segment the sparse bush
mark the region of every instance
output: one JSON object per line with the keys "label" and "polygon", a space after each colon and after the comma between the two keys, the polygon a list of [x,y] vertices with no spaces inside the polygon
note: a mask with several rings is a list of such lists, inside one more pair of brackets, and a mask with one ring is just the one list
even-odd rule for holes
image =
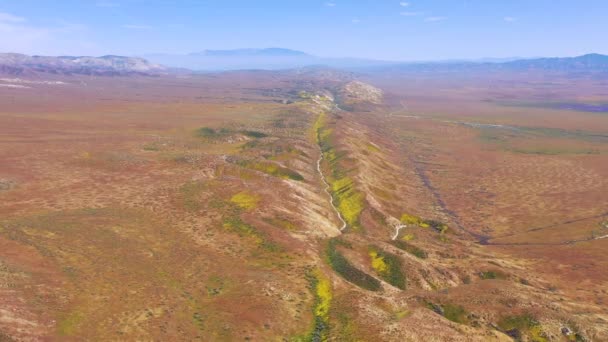
{"label": "sparse bush", "polygon": [[271,162],[262,162],[248,161],[239,163],[241,166],[258,171],[277,177],[284,179],[289,179],[299,181],[303,181],[304,177],[297,172],[287,168],[283,167]]}
{"label": "sparse bush", "polygon": [[442,306],[444,311],[444,317],[451,321],[461,324],[469,324],[469,320],[467,311],[463,307],[459,305],[450,304],[446,304]]}
{"label": "sparse bush", "polygon": [[224,218],[223,223],[223,227],[227,230],[238,234],[239,236],[251,238],[255,243],[258,246],[268,251],[272,252],[276,252],[280,251],[280,247],[268,240],[265,235],[254,227],[246,223],[237,215],[231,215]]}
{"label": "sparse bush", "polygon": [[487,271],[483,271],[479,273],[480,278],[484,280],[493,279],[506,279],[507,275],[504,273],[500,271],[493,270],[489,270]]}
{"label": "sparse bush", "polygon": [[199,129],[198,130],[197,132],[199,136],[203,137],[207,137],[207,138],[216,136],[217,133],[216,133],[215,129],[214,129],[207,127],[203,127]]}
{"label": "sparse bush", "polygon": [[256,138],[261,138],[268,137],[268,135],[262,132],[248,130],[245,130],[241,131],[241,133],[246,136]]}
{"label": "sparse bush", "polygon": [[201,127],[203,128],[199,128],[196,132],[199,137],[208,138],[217,138],[231,134],[233,131],[229,129],[225,128],[221,128],[217,130],[209,127]]}
{"label": "sparse bush", "polygon": [[429,220],[410,214],[404,213],[401,218],[400,222],[407,225],[411,225],[418,226],[424,228],[431,228],[438,232],[438,233],[442,234],[447,232],[449,228],[445,223],[439,221],[433,220]]}
{"label": "sparse bush", "polygon": [[546,342],[547,339],[539,322],[530,314],[526,313],[518,316],[507,316],[502,318],[498,323],[497,326],[510,336],[517,336],[526,335],[529,341],[538,342]]}
{"label": "sparse bush", "polygon": [[423,250],[420,248],[406,242],[402,240],[393,240],[395,241],[391,241],[391,244],[398,248],[411,254],[421,259],[425,259],[428,258],[428,254]]}
{"label": "sparse bush", "polygon": [[437,304],[430,302],[426,302],[426,307],[438,314],[443,316],[447,319],[456,323],[463,324],[469,324],[469,315],[465,308],[459,305],[447,303],[448,304]]}

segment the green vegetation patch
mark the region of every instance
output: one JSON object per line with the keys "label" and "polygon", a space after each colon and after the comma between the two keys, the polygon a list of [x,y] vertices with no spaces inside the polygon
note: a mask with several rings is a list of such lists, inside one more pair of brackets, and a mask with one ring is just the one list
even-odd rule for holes
{"label": "green vegetation patch", "polygon": [[371,266],[381,278],[390,284],[400,289],[404,290],[406,287],[406,278],[402,270],[402,263],[398,256],[395,255],[382,250],[375,246],[369,246],[369,255],[371,259]]}
{"label": "green vegetation patch", "polygon": [[297,226],[295,224],[288,220],[284,218],[278,217],[271,217],[267,218],[263,218],[264,221],[269,224],[273,226],[282,228],[289,231],[293,231],[297,230]]}
{"label": "green vegetation patch", "polygon": [[208,127],[201,127],[203,128],[199,128],[196,132],[197,136],[205,138],[219,138],[224,137],[233,133],[233,131],[229,129],[225,128],[216,129]]}
{"label": "green vegetation patch", "polygon": [[395,240],[390,242],[391,244],[400,249],[415,256],[416,257],[421,259],[425,259],[428,258],[428,254],[422,249],[409,243],[407,243],[402,237],[402,240]]}
{"label": "green vegetation patch", "polygon": [[196,130],[196,135],[203,138],[212,139],[220,138],[228,136],[237,133],[239,133],[248,137],[257,139],[267,137],[269,136],[265,133],[261,132],[252,130],[244,130],[236,131],[232,129],[224,128],[215,129],[208,127],[202,127]]}
{"label": "green vegetation patch", "polygon": [[355,189],[353,180],[347,176],[339,179],[333,179],[328,183],[330,183],[332,195],[335,200],[337,207],[345,221],[352,227],[357,227],[359,224],[359,219],[364,207],[364,194]]}
{"label": "green vegetation patch", "polygon": [[237,234],[241,237],[248,238],[257,246],[266,251],[273,252],[282,252],[283,248],[270,240],[266,234],[255,227],[245,222],[241,218],[242,211],[254,209],[259,199],[257,196],[244,191],[233,196],[230,201],[219,200],[217,199],[209,202],[210,207],[221,212],[222,216],[222,227],[226,230]]}
{"label": "green vegetation patch", "polygon": [[493,270],[486,270],[488,271],[483,271],[479,273],[479,277],[484,280],[493,279],[498,279],[503,280],[508,278],[507,274],[501,271]]}
{"label": "green vegetation patch", "polygon": [[242,166],[254,170],[268,174],[280,178],[285,179],[289,179],[299,181],[303,181],[304,177],[297,172],[287,168],[283,167],[271,162],[244,161],[239,163]]}
{"label": "green vegetation patch", "polygon": [[442,305],[444,312],[444,317],[451,321],[461,324],[469,324],[468,313],[463,307],[459,305],[450,304]]}
{"label": "green vegetation patch", "polygon": [[231,197],[230,201],[235,204],[241,208],[246,210],[250,210],[256,208],[258,203],[260,199],[260,197],[247,191],[243,191],[236,194]]}
{"label": "green vegetation patch", "polygon": [[280,247],[266,238],[265,234],[259,231],[253,226],[246,223],[237,215],[231,215],[224,218],[222,224],[223,228],[231,232],[233,232],[243,237],[247,237],[253,240],[255,244],[265,250],[272,252],[278,252],[282,249]]}
{"label": "green vegetation patch", "polygon": [[330,337],[330,317],[329,315],[331,307],[333,295],[330,281],[320,270],[316,269],[307,274],[307,277],[310,283],[310,287],[314,296],[314,304],[313,309],[314,325],[312,331],[307,336],[293,339],[295,341],[301,342],[308,341],[314,342],[321,341],[328,341]]}
{"label": "green vegetation patch", "polygon": [[331,136],[332,130],[326,127],[326,114],[320,114],[313,126],[317,143],[319,144],[324,159],[330,169],[330,174],[325,177],[330,186],[331,194],[337,209],[350,227],[356,229],[360,229],[360,216],[365,206],[365,198],[364,194],[356,189],[353,179],[347,176],[345,170],[341,167],[340,161],[345,155],[336,151],[331,141]]}
{"label": "green vegetation patch", "polygon": [[71,312],[61,319],[58,323],[57,328],[60,335],[66,336],[73,335],[77,331],[79,326],[82,322],[84,318],[82,314],[78,312]]}
{"label": "green vegetation patch", "polygon": [[539,342],[546,342],[548,340],[544,333],[540,324],[532,315],[527,313],[522,315],[512,316],[505,316],[497,324],[500,329],[510,336],[521,341],[523,336],[528,336],[528,341]]}
{"label": "green vegetation patch", "polygon": [[372,143],[367,143],[366,145],[366,149],[371,152],[377,153],[381,152],[380,148],[376,145]]}
{"label": "green vegetation patch", "polygon": [[399,221],[404,224],[410,226],[416,226],[424,228],[431,228],[437,232],[441,234],[446,233],[449,229],[448,225],[442,222],[436,220],[424,219],[418,216],[413,215],[404,213]]}
{"label": "green vegetation patch", "polygon": [[347,247],[350,245],[344,243],[342,240],[334,238],[329,240],[327,245],[326,252],[327,261],[334,271],[346,280],[364,289],[372,291],[377,291],[381,289],[381,284],[378,280],[353,266],[337,249],[338,244]]}
{"label": "green vegetation patch", "polygon": [[447,319],[451,321],[456,323],[468,325],[470,322],[469,318],[469,314],[465,308],[459,305],[449,303],[443,304],[436,304],[429,302],[426,303],[427,308],[428,308],[439,314],[443,316]]}
{"label": "green vegetation patch", "polygon": [[268,137],[268,135],[262,132],[249,130],[244,130],[240,131],[240,133],[246,136],[254,138],[261,138]]}

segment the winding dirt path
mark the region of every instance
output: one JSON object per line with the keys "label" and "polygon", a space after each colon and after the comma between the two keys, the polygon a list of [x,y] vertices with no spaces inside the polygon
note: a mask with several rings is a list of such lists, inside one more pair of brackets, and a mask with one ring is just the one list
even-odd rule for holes
{"label": "winding dirt path", "polygon": [[400,224],[395,226],[395,233],[392,237],[391,240],[393,240],[393,241],[397,239],[401,230],[402,229],[407,228],[407,225],[403,224]]}
{"label": "winding dirt path", "polygon": [[317,170],[319,174],[321,179],[325,186],[324,190],[327,194],[329,198],[329,202],[331,206],[335,212],[340,221],[341,221],[342,225],[339,229],[342,233],[347,227],[347,223],[346,222],[337,208],[334,203],[334,199],[329,190],[330,186],[325,177],[321,169],[321,163],[324,157],[321,148],[319,148],[320,152],[320,156],[318,160],[317,161]]}

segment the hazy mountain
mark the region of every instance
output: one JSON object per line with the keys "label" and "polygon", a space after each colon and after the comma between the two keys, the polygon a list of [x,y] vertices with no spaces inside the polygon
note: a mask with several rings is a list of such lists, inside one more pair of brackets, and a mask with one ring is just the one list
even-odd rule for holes
{"label": "hazy mountain", "polygon": [[190,54],[194,56],[211,56],[232,57],[236,56],[247,57],[255,56],[278,57],[291,57],[295,56],[302,57],[306,56],[309,57],[313,57],[308,54],[304,52],[295,50],[280,48],[266,48],[262,49],[245,49],[223,50],[207,50]]}
{"label": "hazy mountain", "polygon": [[390,65],[374,66],[360,69],[360,71],[402,72],[423,72],[427,73],[434,72],[443,72],[447,73],[458,72],[495,72],[499,71],[518,72],[528,72],[532,71],[543,72],[584,73],[608,73],[608,56],[597,54],[588,54],[582,56],[572,57],[538,58],[513,60],[502,62],[479,62],[472,61],[450,62],[394,63]]}
{"label": "hazy mountain", "polygon": [[515,57],[509,58],[486,58],[475,60],[448,60],[428,62],[401,62],[354,58],[328,58],[315,56],[301,51],[279,48],[267,48],[263,49],[207,50],[194,53],[181,55],[173,54],[152,54],[145,57],[156,63],[178,68],[186,68],[197,71],[212,71],[258,69],[270,70],[300,68],[310,66],[320,66],[361,71],[390,70],[416,72],[447,72],[470,71],[524,71],[529,70],[575,72],[600,71],[608,71],[608,57],[600,54],[590,54],[578,57],[562,58],[534,58],[524,59]]}
{"label": "hazy mountain", "polygon": [[185,68],[201,71],[240,70],[249,69],[258,69],[273,70],[298,68],[315,65],[321,65],[329,67],[343,68],[367,67],[387,64],[388,62],[373,60],[353,58],[327,58],[315,56],[301,51],[279,48],[266,48],[262,49],[209,50],[200,52],[185,54],[153,54],[143,56],[150,60],[170,67]]}
{"label": "hazy mountain", "polygon": [[551,70],[562,71],[608,71],[608,56],[599,54],[587,54],[578,57],[556,58],[543,58],[518,60],[505,63],[502,65],[508,69],[517,69],[521,70],[530,69]]}
{"label": "hazy mountain", "polygon": [[100,57],[78,56],[30,56],[22,54],[10,53],[4,53],[0,55],[0,72],[7,74],[12,74],[16,75],[23,74],[44,73],[63,74],[68,75],[73,74],[96,75],[121,75],[144,74],[155,74],[164,72],[166,68],[157,64],[153,64],[142,58],[106,55]]}
{"label": "hazy mountain", "polygon": [[278,48],[261,49],[213,50],[206,50],[185,55],[170,55],[164,54],[148,55],[147,59],[136,57],[114,56],[110,55],[98,57],[80,56],[31,56],[13,53],[0,54],[0,74],[24,75],[44,72],[63,75],[79,74],[84,75],[149,75],[178,72],[175,68],[187,68],[182,72],[200,71],[301,69],[306,67],[331,68],[359,72],[398,72],[413,73],[422,72],[426,73],[437,72],[443,73],[464,72],[526,72],[530,71],[576,73],[608,73],[608,56],[597,54],[589,54],[577,57],[557,58],[537,58],[500,61],[499,59],[486,59],[475,61],[400,62],[395,62],[350,58],[326,58],[314,56],[301,51]]}

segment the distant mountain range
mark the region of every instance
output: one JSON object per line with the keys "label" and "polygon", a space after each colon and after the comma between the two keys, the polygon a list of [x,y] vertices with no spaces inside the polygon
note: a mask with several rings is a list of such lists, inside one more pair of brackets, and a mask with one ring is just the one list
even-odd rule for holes
{"label": "distant mountain range", "polygon": [[104,75],[109,76],[142,75],[155,75],[179,72],[175,68],[189,69],[180,72],[267,69],[265,70],[294,69],[312,66],[362,72],[447,72],[497,72],[501,71],[522,72],[537,71],[541,72],[592,73],[608,74],[608,56],[599,54],[589,54],[577,57],[559,58],[507,59],[488,59],[472,61],[411,62],[406,63],[350,58],[327,58],[317,57],[300,51],[278,48],[262,49],[208,50],[186,55],[178,55],[158,54],[146,56],[147,59],[136,57],[114,56],[89,57],[61,56],[57,57],[43,56],[33,56],[11,53],[0,54],[0,74],[23,75],[42,73],[65,75]]}
{"label": "distant mountain range", "polygon": [[353,58],[327,58],[311,55],[301,51],[279,48],[267,48],[263,49],[208,50],[200,52],[187,54],[158,54],[144,55],[144,57],[154,62],[172,67],[186,68],[201,71],[215,71],[245,69],[259,69],[274,70],[300,68],[307,66],[320,65],[335,68],[353,68],[366,67],[391,64],[390,62]]}
{"label": "distant mountain range", "polygon": [[275,48],[253,49],[249,49],[220,50],[205,50],[201,52],[193,53],[189,55],[196,56],[209,56],[232,57],[240,57],[259,56],[270,57],[274,56],[281,57],[313,57],[305,52],[300,51],[281,48]]}
{"label": "distant mountain range", "polygon": [[599,54],[587,54],[579,57],[559,58],[544,58],[519,60],[508,62],[502,65],[508,69],[529,69],[552,70],[573,70],[571,71],[583,70],[608,71],[608,56]]}
{"label": "distant mountain range", "polygon": [[502,62],[458,62],[436,63],[429,62],[423,63],[399,63],[388,65],[371,67],[366,71],[408,72],[444,72],[448,73],[457,72],[497,72],[501,71],[516,72],[551,72],[574,73],[608,73],[608,56],[599,54],[589,54],[575,57],[545,58],[521,59]]}
{"label": "distant mountain range", "polygon": [[426,71],[461,71],[526,70],[538,70],[571,72],[576,71],[608,71],[608,56],[593,54],[568,58],[488,58],[470,61],[460,60],[429,62],[400,62],[353,58],[327,58],[311,55],[301,51],[279,48],[269,48],[265,49],[207,50],[201,52],[184,55],[158,54],[144,56],[154,62],[172,67],[179,67],[202,71],[214,71],[244,69],[265,69],[269,70],[299,68],[313,65],[352,70],[381,70]]}
{"label": "distant mountain range", "polygon": [[88,75],[101,75],[110,76],[144,74],[146,75],[166,72],[167,69],[160,65],[151,63],[143,58],[116,56],[107,55],[109,56],[93,57],[83,56],[79,57],[71,56],[60,56],[56,57],[44,56],[31,56],[13,53],[2,53],[0,56],[0,73],[14,75],[27,75],[39,73],[47,73],[65,75],[81,74]]}

